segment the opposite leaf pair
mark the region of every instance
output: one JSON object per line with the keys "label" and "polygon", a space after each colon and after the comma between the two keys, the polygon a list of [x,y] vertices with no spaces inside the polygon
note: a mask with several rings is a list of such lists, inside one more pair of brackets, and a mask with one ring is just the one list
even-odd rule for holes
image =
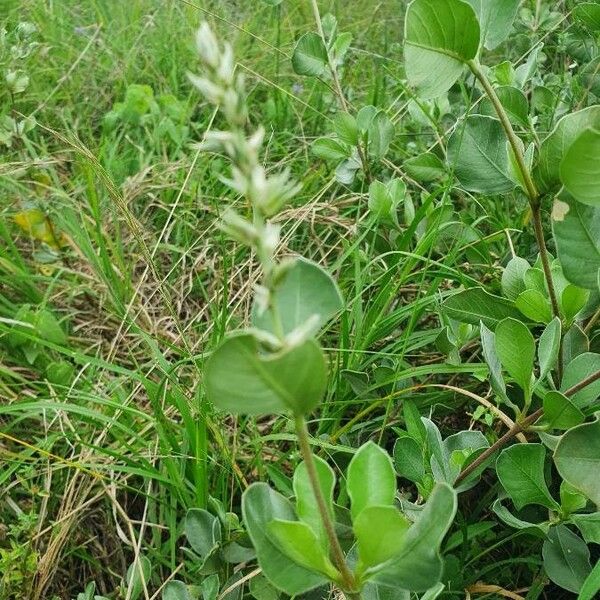
{"label": "opposite leaf pair", "polygon": [[[450,486],[441,483],[436,488],[414,524],[395,506],[396,478],[390,456],[374,443],[367,443],[359,449],[348,466],[346,486],[350,502],[350,516],[355,544],[350,548],[346,560],[353,568],[354,590],[344,590],[350,593],[360,591],[366,584],[415,591],[424,591],[436,583],[441,575],[442,563],[438,552],[441,541],[452,521],[456,508],[456,495]],[[266,577],[278,588],[291,595],[302,593],[331,581],[344,588],[342,576],[330,558],[330,543],[310,483],[305,463],[300,463],[294,475],[295,505],[264,483],[254,483],[244,494],[242,507],[245,523],[256,550],[259,563]],[[315,458],[320,486],[332,520],[336,513],[333,501],[335,474],[325,461]]]}

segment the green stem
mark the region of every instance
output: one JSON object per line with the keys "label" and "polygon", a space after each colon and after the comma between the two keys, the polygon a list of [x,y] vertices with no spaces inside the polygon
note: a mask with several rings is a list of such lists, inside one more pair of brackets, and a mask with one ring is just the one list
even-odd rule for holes
{"label": "green stem", "polygon": [[360,592],[356,591],[356,581],[346,562],[344,554],[335,531],[334,523],[328,510],[327,505],[320,486],[314,458],[309,444],[309,434],[304,416],[296,414],[294,422],[301,454],[306,467],[307,473],[330,546],[332,560],[342,577],[345,594],[349,600],[360,600]]}
{"label": "green stem", "polygon": [[476,60],[471,60],[466,63],[483,88],[487,96],[491,102],[506,134],[522,178],[531,209],[535,235],[545,276],[554,315],[560,318],[560,312],[556,294],[551,274],[550,261],[543,233],[541,217],[541,199],[522,151],[520,140],[514,130],[507,114],[492,85]]}

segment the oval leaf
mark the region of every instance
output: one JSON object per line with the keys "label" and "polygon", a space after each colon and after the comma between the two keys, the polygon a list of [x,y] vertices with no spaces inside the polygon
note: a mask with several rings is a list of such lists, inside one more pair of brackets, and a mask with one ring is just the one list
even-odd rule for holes
{"label": "oval leaf", "polygon": [[220,345],[207,362],[205,372],[206,389],[209,400],[221,409],[239,414],[255,414],[276,413],[291,411],[295,414],[303,414],[310,411],[319,402],[325,391],[327,378],[327,370],[324,355],[316,342],[309,340],[300,345],[279,353],[267,354],[261,353],[257,339],[250,333],[240,332],[229,337]]}
{"label": "oval leaf", "polygon": [[405,22],[405,52],[406,74],[410,85],[414,86],[421,97],[430,98],[441,95],[453,85],[461,74],[465,63],[475,57],[479,47],[480,37],[479,24],[475,13],[470,5],[460,0],[414,0],[408,7]]}

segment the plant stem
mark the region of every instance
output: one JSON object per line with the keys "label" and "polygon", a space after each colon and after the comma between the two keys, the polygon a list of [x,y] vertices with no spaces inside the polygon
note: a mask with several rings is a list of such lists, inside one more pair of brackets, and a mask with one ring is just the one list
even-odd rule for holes
{"label": "plant stem", "polygon": [[[543,416],[543,408],[541,408],[519,422],[515,423],[513,427],[480,455],[459,474],[454,484],[456,486],[479,467],[498,450],[504,446],[514,437],[525,430]],[[600,371],[597,371],[565,391],[564,395],[569,397],[583,389],[598,380],[600,380]]]}
{"label": "plant stem", "polygon": [[[551,272],[549,257],[543,233],[541,217],[541,200],[522,151],[521,142],[514,130],[507,114],[492,85],[476,60],[471,60],[466,63],[476,78],[481,84],[487,96],[491,102],[506,134],[522,178],[531,209],[535,235],[539,250],[554,316],[560,318],[560,312]],[[559,371],[561,369],[559,360]]]}
{"label": "plant stem", "polygon": [[360,600],[360,593],[355,591],[356,585],[355,579],[347,564],[335,530],[334,524],[326,504],[320,485],[313,455],[310,447],[308,430],[305,418],[301,415],[295,415],[294,422],[301,454],[306,466],[307,472],[324,528],[329,541],[332,561],[342,576],[344,587],[344,592],[349,600]]}

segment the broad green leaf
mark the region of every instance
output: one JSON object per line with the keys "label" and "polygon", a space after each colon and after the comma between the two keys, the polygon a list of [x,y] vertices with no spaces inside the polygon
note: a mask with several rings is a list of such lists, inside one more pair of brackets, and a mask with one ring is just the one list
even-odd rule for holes
{"label": "broad green leaf", "polygon": [[[447,482],[453,484],[460,472],[465,460],[475,453],[479,450],[489,447],[489,442],[483,433],[477,430],[464,430],[451,435],[444,439],[442,446],[446,463]],[[460,487],[456,491],[462,491]],[[457,461],[457,457],[461,460]]]}
{"label": "broad green leaf", "polygon": [[543,403],[544,413],[544,424],[546,424],[552,429],[560,429],[565,430],[580,424],[585,420],[585,416],[577,406],[568,398],[558,391],[551,390],[544,397]]}
{"label": "broad green leaf", "polygon": [[328,67],[328,59],[327,50],[320,35],[313,32],[308,32],[299,39],[294,49],[292,57],[292,67],[297,74],[307,76],[320,76],[324,74]]}
{"label": "broad green leaf", "polygon": [[588,501],[586,497],[573,487],[567,482],[563,480],[560,485],[560,501],[561,511],[563,515],[567,516],[576,511],[583,510],[586,506]]}
{"label": "broad green leaf", "polygon": [[528,261],[515,255],[507,264],[503,270],[501,279],[502,291],[505,296],[511,300],[515,300],[525,289],[524,277],[526,272],[531,268],[531,266]]}
{"label": "broad green leaf", "polygon": [[[296,511],[299,519],[307,523],[317,536],[322,548],[328,552],[328,540],[308,475],[306,464],[302,461],[295,470],[293,480],[293,487],[296,500]],[[335,483],[335,475],[328,463],[318,456],[314,456],[315,465],[321,489],[330,515],[333,519],[334,514],[333,505],[333,494]]]}
{"label": "broad green leaf", "polygon": [[600,589],[600,560],[598,560],[580,588],[577,600],[594,600],[597,596]]}
{"label": "broad green leaf", "polygon": [[249,591],[252,597],[256,600],[279,600],[281,594],[279,590],[275,589],[269,582],[268,579],[261,574],[259,574],[251,578],[249,582]]}
{"label": "broad green leaf", "polygon": [[499,120],[485,115],[470,115],[463,124],[458,125],[448,141],[448,160],[454,169],[455,174],[463,188],[470,191],[487,194],[501,194],[512,190],[516,186],[510,175],[506,135]]}
{"label": "broad green leaf", "polygon": [[529,504],[538,504],[555,510],[559,508],[558,503],[551,497],[544,478],[544,463],[546,452],[543,444],[516,444],[505,449],[500,454],[496,462],[497,475],[502,485],[518,510]]}
{"label": "broad green leaf", "polygon": [[414,438],[406,436],[407,437],[400,437],[396,442],[394,446],[394,463],[398,475],[416,483],[421,483],[425,474],[425,468],[422,448]]}
{"label": "broad green leaf", "polygon": [[589,341],[586,335],[578,324],[574,323],[569,329],[563,337],[562,350],[563,360],[563,364],[568,365],[578,356],[588,351],[589,351]]}
{"label": "broad green leaf", "polygon": [[165,586],[162,592],[162,600],[192,600],[192,596],[190,594],[186,585],[180,581],[174,580],[168,582]]}
{"label": "broad green leaf", "polygon": [[260,351],[258,341],[251,333],[239,332],[231,335],[219,346],[206,363],[205,374],[205,384],[209,400],[221,409],[240,414],[261,414],[291,411],[295,414],[303,414],[309,412],[320,400],[325,392],[327,379],[327,369],[324,356],[316,342],[309,340],[296,347],[275,354],[265,354]]}
{"label": "broad green leaf", "polygon": [[547,326],[542,333],[539,339],[538,344],[539,381],[544,381],[546,377],[554,367],[558,359],[560,349],[561,337],[561,320],[556,316]]}
{"label": "broad green leaf", "polygon": [[368,149],[370,155],[379,159],[383,158],[387,152],[395,134],[395,128],[392,122],[385,112],[380,110],[374,116],[370,123],[368,130],[368,138],[369,142]]}
{"label": "broad green leaf", "polygon": [[554,453],[554,462],[561,477],[575,488],[583,493],[598,506],[600,506],[600,421],[596,421],[580,425],[569,430],[563,435]]}
{"label": "broad green leaf", "polygon": [[572,15],[573,17],[581,22],[593,32],[600,32],[600,5],[596,2],[584,2],[578,4],[573,8]]}
{"label": "broad green leaf", "polygon": [[305,522],[276,519],[267,523],[267,533],[271,536],[274,543],[282,552],[300,566],[323,574],[332,579],[338,578],[339,574],[332,564],[321,546],[317,537],[312,529]]}
{"label": "broad green leaf", "polygon": [[524,391],[527,399],[531,389],[535,352],[535,341],[529,329],[522,322],[509,318],[501,321],[495,329],[496,350],[501,363],[509,374]]}
{"label": "broad green leaf", "polygon": [[535,172],[535,177],[541,192],[550,192],[558,190],[561,185],[559,169],[564,156],[568,149],[584,130],[591,128],[600,128],[600,105],[590,107],[568,114],[560,119],[552,131],[543,141],[540,147],[539,159]]}
{"label": "broad green leaf", "polygon": [[570,521],[575,524],[581,533],[584,539],[588,543],[600,544],[600,512],[594,512],[596,513],[580,514],[572,514],[570,517]]}
{"label": "broad green leaf", "polygon": [[135,560],[129,567],[127,571],[125,580],[126,584],[126,591],[123,592],[123,596],[127,596],[131,600],[137,600],[142,596],[144,589],[148,589],[152,570],[152,566],[150,560],[144,556],[139,556],[138,560]]}
{"label": "broad green leaf", "polygon": [[578,201],[590,206],[600,207],[600,131],[593,129],[587,129],[582,132],[567,149],[560,166],[560,174],[561,180],[567,191]]}
{"label": "broad green leaf", "polygon": [[372,441],[361,446],[350,462],[347,474],[347,489],[351,502],[351,513],[354,520],[367,506],[393,506],[396,490],[396,478],[392,461],[388,453]]}
{"label": "broad green leaf", "polygon": [[215,547],[221,540],[221,529],[219,519],[204,509],[195,508],[189,509],[184,520],[184,532],[188,542],[194,551],[203,559],[209,556]]}
{"label": "broad green leaf", "polygon": [[538,323],[549,323],[552,319],[552,312],[550,303],[547,297],[536,289],[526,289],[515,300],[515,305],[523,315],[532,321]]}
{"label": "broad green leaf", "polygon": [[564,288],[560,297],[560,302],[563,314],[568,323],[572,322],[581,310],[585,307],[590,295],[590,290],[589,290],[570,284]]}
{"label": "broad green leaf", "polygon": [[399,554],[402,549],[410,522],[399,511],[395,506],[368,506],[353,520],[353,529],[356,536],[359,552],[360,561],[364,567],[369,568],[384,563]]}
{"label": "broad green leaf", "polygon": [[492,389],[499,398],[504,401],[508,400],[506,393],[506,387],[502,372],[501,363],[496,351],[495,336],[493,332],[481,322],[480,324],[480,333],[482,348],[482,352],[489,369],[490,384]]}
{"label": "broad green leaf", "polygon": [[352,146],[357,145],[359,140],[359,133],[357,121],[355,117],[346,112],[339,112],[334,116],[333,123],[334,130],[341,141]]}
{"label": "broad green leaf", "polygon": [[290,560],[273,542],[267,530],[267,524],[276,519],[289,521],[296,518],[292,504],[283,496],[273,490],[266,483],[254,483],[246,489],[242,497],[242,513],[245,526],[255,548],[259,564],[268,580],[277,588],[291,596],[301,594],[326,583],[327,579],[321,575],[316,574]]}
{"label": "broad green leaf", "polygon": [[[505,85],[495,88],[495,92],[511,121],[512,122],[522,127],[527,127],[529,120],[529,104],[525,95],[522,90],[513,86]],[[493,105],[489,99],[485,99],[482,104],[481,108],[481,112],[486,115],[493,117],[498,117]]]}
{"label": "broad green leaf", "polygon": [[544,542],[542,550],[544,569],[551,580],[561,587],[575,593],[579,591],[591,570],[589,550],[583,540],[564,525],[561,524],[551,528],[548,534],[548,539]]}
{"label": "broad green leaf", "polygon": [[[330,275],[316,263],[300,257],[295,259],[293,264],[286,268],[283,276],[276,282],[271,301],[277,310],[284,334],[288,334],[297,328],[302,327],[311,318],[315,319],[315,328],[321,327],[343,307],[343,301],[337,285]],[[270,312],[266,311],[261,314],[257,305],[253,306],[253,326],[276,334],[278,330],[274,326]]]}
{"label": "broad green leaf", "polygon": [[478,326],[481,320],[490,330],[495,328],[498,322],[506,318],[520,319],[521,314],[511,301],[501,297],[490,294],[481,287],[475,287],[456,293],[445,300],[442,306],[448,316],[458,321]]}
{"label": "broad green leaf", "polygon": [[[586,352],[578,356],[566,365],[561,384],[561,391],[565,391],[579,383],[600,370],[600,354]],[[578,408],[584,408],[592,404],[600,395],[600,379],[585,387],[571,396],[571,400]]]}
{"label": "broad green leaf", "polygon": [[435,154],[431,152],[426,152],[404,161],[403,166],[407,174],[418,182],[428,183],[434,181],[443,177],[445,173],[445,166],[439,157]]}
{"label": "broad green leaf", "polygon": [[552,213],[552,228],[559,258],[563,268],[564,276],[572,283],[580,287],[588,289],[596,289],[597,283],[597,274],[600,268],[600,207],[594,207],[585,205],[568,198],[564,195],[560,199],[556,199]]}
{"label": "broad green leaf", "polygon": [[426,591],[439,581],[442,574],[443,562],[438,551],[442,541],[453,521],[457,506],[456,492],[448,484],[440,483],[435,486],[417,521],[409,529],[406,535],[404,546],[400,554],[385,568],[374,576],[373,580],[383,585],[415,591]]}
{"label": "broad green leaf", "polygon": [[443,94],[454,84],[461,74],[465,63],[477,56],[480,40],[480,32],[477,17],[471,6],[460,0],[414,0],[408,7],[405,22],[405,44],[404,55],[406,67],[406,74],[410,85],[414,86],[421,97],[432,98]]}
{"label": "broad green leaf", "polygon": [[336,140],[331,138],[323,137],[317,139],[312,143],[311,148],[312,153],[319,158],[325,160],[340,161],[349,158],[351,152],[349,148]]}
{"label": "broad green leaf", "polygon": [[495,48],[507,38],[512,28],[513,23],[519,7],[521,0],[467,0],[477,14],[481,29],[481,34],[485,47],[490,50]]}

